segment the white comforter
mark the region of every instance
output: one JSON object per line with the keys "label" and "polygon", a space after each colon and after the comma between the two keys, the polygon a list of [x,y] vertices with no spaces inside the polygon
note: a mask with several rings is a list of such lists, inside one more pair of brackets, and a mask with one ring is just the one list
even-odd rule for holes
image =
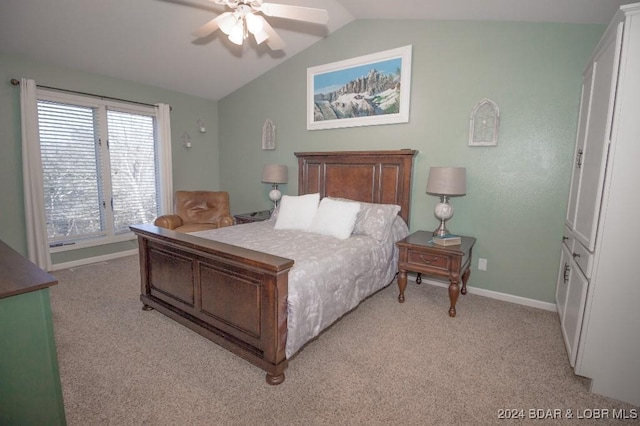
{"label": "white comforter", "polygon": [[274,229],[275,221],[257,222],[192,233],[198,236],[291,259],[295,262],[289,273],[288,300],[288,328],[286,354],[288,359],[307,342],[343,315],[358,305],[362,300],[391,282],[396,272],[398,251],[394,243],[409,234],[407,226],[399,216],[394,222],[388,241],[381,243],[369,236],[355,236],[342,240],[329,236],[305,232]]}

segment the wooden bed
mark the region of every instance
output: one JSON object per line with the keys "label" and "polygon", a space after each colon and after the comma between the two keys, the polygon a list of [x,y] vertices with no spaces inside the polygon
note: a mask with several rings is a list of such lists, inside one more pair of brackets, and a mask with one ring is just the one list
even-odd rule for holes
{"label": "wooden bed", "polygon": [[[141,275],[141,299],[144,310],[155,309],[266,371],[266,382],[275,386],[283,382],[288,361],[286,357],[288,272],[293,266],[293,260],[214,241],[149,225],[138,225],[130,227],[138,237]],[[320,192],[321,197],[327,196],[347,198],[359,201],[401,205],[401,217],[409,224],[411,178],[414,150],[389,151],[313,152],[295,153],[299,163],[298,184],[298,195]]]}

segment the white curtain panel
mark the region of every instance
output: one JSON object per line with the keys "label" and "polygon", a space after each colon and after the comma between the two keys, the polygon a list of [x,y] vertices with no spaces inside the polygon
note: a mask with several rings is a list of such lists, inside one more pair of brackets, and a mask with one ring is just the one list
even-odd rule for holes
{"label": "white curtain panel", "polygon": [[157,120],[158,141],[159,147],[158,151],[159,163],[159,175],[162,176],[161,183],[160,206],[160,214],[171,214],[173,210],[172,160],[171,143],[170,112],[170,105],[160,103],[155,105]]}
{"label": "white curtain panel", "polygon": [[51,270],[51,261],[47,239],[43,189],[43,176],[40,150],[37,107],[36,82],[33,80],[22,78],[20,82],[21,104],[22,157],[23,161],[23,178],[25,213],[28,255],[30,260],[43,270]]}

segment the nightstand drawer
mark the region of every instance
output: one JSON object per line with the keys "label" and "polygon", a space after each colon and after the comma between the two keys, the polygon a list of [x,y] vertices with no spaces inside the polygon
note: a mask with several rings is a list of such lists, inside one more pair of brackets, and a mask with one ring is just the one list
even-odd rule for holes
{"label": "nightstand drawer", "polygon": [[408,262],[415,265],[420,266],[427,266],[433,269],[440,269],[444,271],[448,271],[450,267],[450,257],[445,255],[426,253],[420,251],[414,250],[410,250],[408,254]]}

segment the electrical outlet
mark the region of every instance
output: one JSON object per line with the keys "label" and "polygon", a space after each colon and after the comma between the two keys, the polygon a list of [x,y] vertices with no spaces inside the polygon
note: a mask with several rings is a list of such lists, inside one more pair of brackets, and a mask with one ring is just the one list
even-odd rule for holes
{"label": "electrical outlet", "polygon": [[481,258],[478,261],[478,269],[484,271],[488,270],[487,269],[487,259]]}

